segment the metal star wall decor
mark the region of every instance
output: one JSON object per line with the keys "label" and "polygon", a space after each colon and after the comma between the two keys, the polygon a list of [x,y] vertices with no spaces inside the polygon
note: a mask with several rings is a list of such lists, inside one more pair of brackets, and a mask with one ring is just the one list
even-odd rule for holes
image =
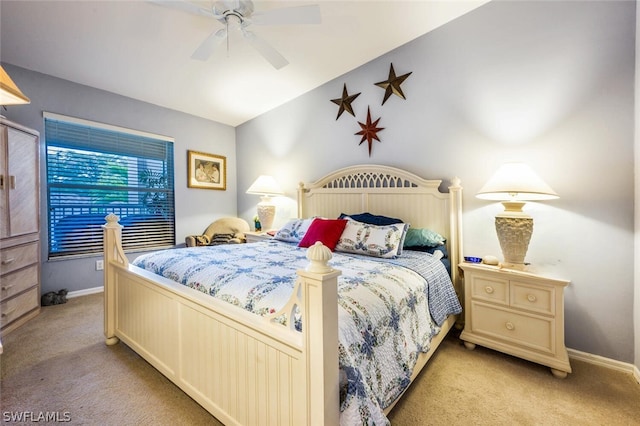
{"label": "metal star wall decor", "polygon": [[346,111],[355,117],[355,115],[351,104],[361,93],[354,94],[352,95],[348,95],[346,84],[344,84],[342,96],[341,98],[333,99],[330,101],[340,106],[337,115],[336,120],[338,120],[344,111]]}
{"label": "metal star wall decor", "polygon": [[385,89],[385,94],[382,103],[382,106],[393,93],[403,99],[407,99],[406,98],[400,86],[408,77],[412,72],[397,77],[392,63],[391,62],[388,80],[376,83],[375,85]]}
{"label": "metal star wall decor", "polygon": [[368,106],[367,119],[366,124],[364,123],[358,122],[362,130],[354,134],[357,135],[362,135],[362,138],[359,144],[360,146],[365,140],[368,142],[368,146],[369,156],[371,156],[372,146],[374,139],[380,141],[379,137],[376,135],[380,131],[385,129],[377,127],[379,120],[380,122],[381,117],[374,121],[373,123],[371,119],[370,109]]}

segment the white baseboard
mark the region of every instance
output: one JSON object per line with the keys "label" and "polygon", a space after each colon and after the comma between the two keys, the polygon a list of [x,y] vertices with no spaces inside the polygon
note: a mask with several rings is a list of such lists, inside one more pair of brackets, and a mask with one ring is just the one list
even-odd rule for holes
{"label": "white baseboard", "polygon": [[72,298],[89,295],[91,294],[100,293],[104,291],[104,287],[102,286],[98,286],[100,287],[97,287],[86,289],[75,291],[70,292],[67,294],[67,298]]}
{"label": "white baseboard", "polygon": [[632,374],[638,383],[640,383],[640,371],[637,366],[627,363],[580,351],[568,348],[567,351],[570,358],[612,369],[627,373]]}

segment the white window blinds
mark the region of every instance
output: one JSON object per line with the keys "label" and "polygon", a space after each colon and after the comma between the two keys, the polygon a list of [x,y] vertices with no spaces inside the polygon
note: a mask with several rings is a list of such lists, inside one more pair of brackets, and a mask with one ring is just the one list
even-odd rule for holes
{"label": "white window blinds", "polygon": [[46,148],[49,258],[102,252],[102,228],[107,214],[114,213],[120,217],[120,224],[124,226],[122,234],[123,248],[127,250],[144,250],[172,246],[175,241],[173,142],[167,138],[50,114],[45,114],[45,132]]}

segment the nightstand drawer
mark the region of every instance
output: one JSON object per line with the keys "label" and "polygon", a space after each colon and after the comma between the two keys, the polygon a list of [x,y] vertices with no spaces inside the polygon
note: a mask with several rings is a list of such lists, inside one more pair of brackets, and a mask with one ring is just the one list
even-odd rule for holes
{"label": "nightstand drawer", "polygon": [[479,275],[473,275],[469,278],[471,281],[471,291],[472,289],[471,297],[475,299],[488,301],[505,305],[509,305],[509,284],[508,280],[503,280],[485,276],[477,274]]}
{"label": "nightstand drawer", "polygon": [[510,292],[511,298],[510,303],[512,307],[531,311],[549,315],[555,315],[555,290],[553,287],[535,286],[529,285],[523,282],[511,281],[511,287]]}
{"label": "nightstand drawer", "polygon": [[572,371],[564,342],[564,314],[563,291],[570,281],[551,278],[525,271],[480,264],[460,263],[460,267],[464,273],[465,305],[465,326],[460,336],[468,349],[473,349],[477,344],[548,366],[555,377],[563,378]]}
{"label": "nightstand drawer", "polygon": [[1,328],[23,315],[39,307],[38,294],[38,290],[36,286],[34,288],[25,293],[1,303],[0,304],[0,328]]}
{"label": "nightstand drawer", "polygon": [[485,335],[492,338],[496,338],[544,353],[555,354],[555,344],[554,323],[552,318],[544,318],[520,313],[494,306],[487,305],[481,302],[472,302],[471,320],[473,333]]}
{"label": "nightstand drawer", "polygon": [[38,242],[33,242],[33,243],[6,248],[0,251],[0,274],[4,274],[38,262]]}
{"label": "nightstand drawer", "polygon": [[0,302],[31,287],[38,286],[38,268],[37,264],[2,277],[0,285]]}

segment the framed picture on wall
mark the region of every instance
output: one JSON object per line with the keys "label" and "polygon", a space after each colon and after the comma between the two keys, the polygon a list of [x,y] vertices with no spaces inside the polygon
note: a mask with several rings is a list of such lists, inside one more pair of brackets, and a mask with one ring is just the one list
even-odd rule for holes
{"label": "framed picture on wall", "polygon": [[188,173],[187,184],[189,188],[195,188],[221,190],[226,190],[226,157],[212,154],[188,150]]}

